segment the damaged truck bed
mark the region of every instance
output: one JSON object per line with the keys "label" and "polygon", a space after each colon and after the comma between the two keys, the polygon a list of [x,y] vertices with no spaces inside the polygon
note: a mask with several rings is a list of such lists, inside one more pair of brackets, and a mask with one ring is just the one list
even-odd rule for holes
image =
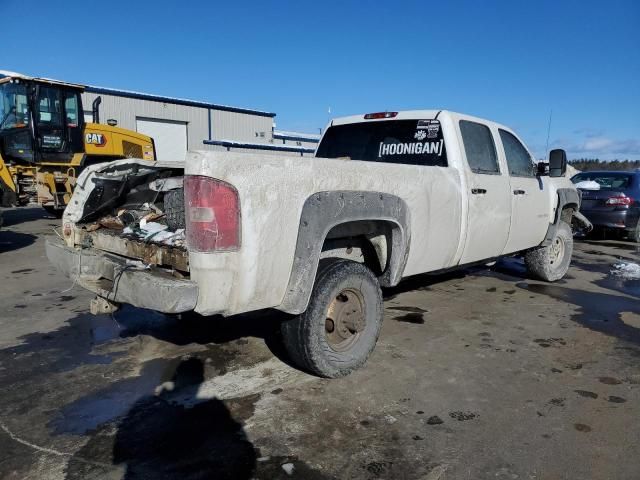
{"label": "damaged truck bed", "polygon": [[148,265],[169,267],[175,270],[173,274],[179,278],[183,278],[183,272],[189,272],[189,257],[185,247],[176,247],[157,242],[149,242],[139,239],[132,234],[121,234],[116,231],[103,229],[96,231],[78,231],[77,244],[83,247],[96,249],[139,260],[144,264]]}
{"label": "damaged truck bed", "polygon": [[182,170],[173,164],[169,168],[159,164],[151,166],[129,160],[93,167],[79,179],[79,193],[65,213],[61,238],[51,238],[47,246],[47,254],[59,260],[57,264],[64,265],[65,272],[79,284],[95,293],[109,302],[126,303],[145,308],[156,308],[160,304],[166,312],[179,312],[195,308],[198,290],[196,284],[189,280],[189,257],[184,240],[184,211],[182,199]]}

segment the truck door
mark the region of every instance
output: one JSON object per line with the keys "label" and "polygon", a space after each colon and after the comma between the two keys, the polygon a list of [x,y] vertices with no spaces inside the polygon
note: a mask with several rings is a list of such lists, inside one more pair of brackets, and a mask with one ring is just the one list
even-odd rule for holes
{"label": "truck door", "polygon": [[509,179],[506,172],[501,172],[493,133],[487,125],[467,120],[460,120],[459,124],[466,160],[467,192],[462,196],[467,198],[468,208],[465,244],[460,264],[464,264],[499,256],[503,251],[508,240],[511,212],[511,201]]}
{"label": "truck door", "polygon": [[549,194],[549,187],[544,182],[542,178],[537,176],[537,168],[532,157],[522,143],[512,133],[499,128],[499,133],[509,173],[512,212],[509,239],[504,250],[505,254],[520,251],[538,245],[543,239],[548,229],[551,198]]}

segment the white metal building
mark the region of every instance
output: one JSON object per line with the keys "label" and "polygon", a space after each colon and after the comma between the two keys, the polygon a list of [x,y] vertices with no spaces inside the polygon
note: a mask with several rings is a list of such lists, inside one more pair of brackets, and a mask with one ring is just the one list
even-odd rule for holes
{"label": "white metal building", "polygon": [[91,86],[87,86],[82,96],[85,117],[86,121],[92,121],[92,103],[100,96],[101,100],[99,108],[101,124],[114,119],[118,126],[149,135],[154,139],[158,159],[164,161],[183,161],[187,150],[210,150],[231,149],[245,151],[263,150],[296,155],[312,154],[319,139],[319,135],[274,131],[274,113],[250,109],[233,107],[190,100]]}

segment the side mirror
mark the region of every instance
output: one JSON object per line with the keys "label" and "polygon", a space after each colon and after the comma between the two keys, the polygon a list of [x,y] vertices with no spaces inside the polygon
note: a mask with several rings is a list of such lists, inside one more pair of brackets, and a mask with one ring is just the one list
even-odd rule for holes
{"label": "side mirror", "polygon": [[561,177],[565,175],[567,167],[567,163],[566,152],[561,149],[555,149],[550,151],[549,156],[549,177]]}

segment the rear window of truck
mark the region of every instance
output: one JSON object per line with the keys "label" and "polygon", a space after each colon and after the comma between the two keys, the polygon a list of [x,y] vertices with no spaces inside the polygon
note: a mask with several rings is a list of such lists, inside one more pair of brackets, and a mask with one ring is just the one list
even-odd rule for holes
{"label": "rear window of truck", "polygon": [[330,127],[325,134],[316,152],[316,157],[329,158],[343,158],[366,161],[403,164],[447,167],[446,149],[439,120],[423,119],[421,120],[395,120],[368,122],[340,125]]}

